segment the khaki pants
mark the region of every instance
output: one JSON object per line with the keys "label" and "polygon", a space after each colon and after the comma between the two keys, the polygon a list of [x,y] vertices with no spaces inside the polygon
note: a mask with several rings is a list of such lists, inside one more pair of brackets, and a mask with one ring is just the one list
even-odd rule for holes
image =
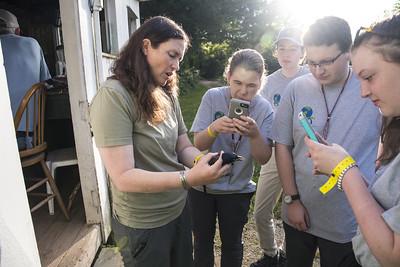
{"label": "khaki pants", "polygon": [[275,238],[275,227],[273,219],[273,210],[282,191],[282,188],[276,165],[274,148],[273,147],[271,158],[266,164],[261,166],[259,181],[258,179],[255,201],[255,208],[254,215],[256,226],[261,248],[266,255],[273,257],[277,252],[278,247]]}

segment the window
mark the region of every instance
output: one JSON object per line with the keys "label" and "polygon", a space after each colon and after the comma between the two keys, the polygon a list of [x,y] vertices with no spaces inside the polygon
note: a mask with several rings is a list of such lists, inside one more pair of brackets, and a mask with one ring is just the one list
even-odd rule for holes
{"label": "window", "polygon": [[137,21],[138,17],[135,14],[130,7],[127,7],[127,11],[128,25],[129,36],[131,36],[132,35],[135,30],[136,32],[137,26]]}
{"label": "window", "polygon": [[110,54],[117,54],[118,52],[117,37],[116,32],[117,34],[115,15],[113,16],[109,13],[113,10],[115,10],[115,7],[113,8],[114,1],[110,1],[104,0],[104,8],[99,12],[101,41],[102,47],[102,52]]}

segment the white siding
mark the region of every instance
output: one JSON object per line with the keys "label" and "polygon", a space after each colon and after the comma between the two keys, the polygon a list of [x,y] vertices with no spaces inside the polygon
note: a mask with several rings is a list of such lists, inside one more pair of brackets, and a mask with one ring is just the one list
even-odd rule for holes
{"label": "white siding", "polygon": [[[128,6],[135,14],[139,18],[135,21],[138,28],[140,25],[139,6],[139,2],[136,0],[105,0],[104,4],[108,11],[109,22],[111,30],[110,34],[111,34],[110,38],[114,39],[115,44],[119,50],[124,46],[129,38],[128,14],[127,10]],[[111,74],[109,70],[114,60],[111,55],[102,57],[102,67],[103,73],[99,80],[103,81]]]}
{"label": "white siding", "polygon": [[136,23],[139,27],[140,23],[140,19],[139,21],[140,16],[139,11],[139,2],[134,0],[119,0],[115,2],[116,11],[116,15],[118,31],[118,44],[119,48],[122,48],[125,44],[128,39],[129,39],[128,18],[127,7],[128,7],[128,5],[138,18]]}

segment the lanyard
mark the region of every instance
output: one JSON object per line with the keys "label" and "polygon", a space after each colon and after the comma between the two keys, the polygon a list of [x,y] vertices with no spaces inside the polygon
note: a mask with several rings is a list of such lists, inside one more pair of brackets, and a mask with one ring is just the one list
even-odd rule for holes
{"label": "lanyard", "polygon": [[240,135],[238,140],[236,142],[235,139],[235,134],[232,133],[231,136],[232,141],[231,144],[232,152],[237,153],[238,151],[239,146],[242,139],[242,135]]}
{"label": "lanyard", "polygon": [[332,114],[342,94],[349,79],[351,72],[351,71],[349,68],[348,73],[346,79],[339,93],[338,97],[337,97],[331,110],[329,112],[329,110],[325,93],[324,85],[321,85],[321,89],[324,99],[325,106],[327,115],[327,118],[323,129],[323,133],[322,134],[324,139],[326,140],[327,138],[329,127],[329,123],[332,116]]}

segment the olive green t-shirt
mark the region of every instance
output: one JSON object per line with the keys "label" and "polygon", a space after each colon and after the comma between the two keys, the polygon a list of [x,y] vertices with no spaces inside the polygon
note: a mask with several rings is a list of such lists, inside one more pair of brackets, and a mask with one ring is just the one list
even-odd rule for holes
{"label": "olive green t-shirt", "polygon": [[[135,168],[156,172],[184,170],[184,166],[178,162],[178,157],[176,151],[176,145],[179,135],[185,134],[187,130],[183,120],[178,100],[171,101],[171,108],[167,110],[167,117],[162,123],[155,125],[138,117],[140,107],[132,96],[122,85],[119,81],[110,79],[104,82],[91,103],[90,110],[90,120],[92,129],[97,147],[104,147],[132,145],[135,159]],[[156,193],[146,193],[120,192],[111,182],[112,202],[113,214],[121,223],[132,228],[145,229],[160,227],[172,221],[180,215],[185,205],[187,194],[186,190],[179,189]]]}

